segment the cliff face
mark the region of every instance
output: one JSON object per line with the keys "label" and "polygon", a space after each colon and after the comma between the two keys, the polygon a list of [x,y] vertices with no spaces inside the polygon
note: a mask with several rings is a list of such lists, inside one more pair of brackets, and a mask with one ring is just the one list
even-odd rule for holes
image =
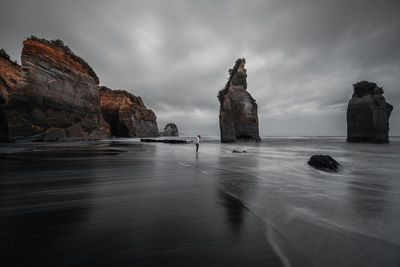
{"label": "cliff face", "polygon": [[176,124],[172,123],[169,123],[165,126],[163,134],[165,136],[179,136],[178,128],[177,128]]}
{"label": "cliff face", "polygon": [[20,83],[10,96],[5,110],[5,114],[8,124],[10,139],[17,139],[21,137],[31,137],[38,140],[56,140],[71,137],[85,137],[94,138],[107,136],[108,132],[101,114],[98,91],[99,80],[95,73],[85,61],[72,53],[72,51],[59,40],[51,41],[32,37],[25,40],[22,55],[22,73]]}
{"label": "cliff face", "polygon": [[8,102],[9,96],[15,89],[20,79],[21,71],[21,67],[16,63],[11,61],[9,55],[2,49],[0,49],[0,141],[8,141],[9,139],[8,123],[6,117],[4,113],[4,109],[7,102]]}
{"label": "cliff face", "polygon": [[158,130],[156,116],[153,111],[145,106],[141,98],[122,90],[112,90],[106,87],[102,86],[99,91],[102,114],[104,118],[110,126],[111,132],[113,135],[121,137],[141,137],[158,136]]}
{"label": "cliff face", "polygon": [[238,59],[233,69],[229,70],[230,77],[224,89],[220,91],[218,97],[220,104],[220,113],[219,117],[221,138],[221,142],[235,142],[238,140],[260,142],[258,123],[257,106],[255,101],[247,91],[247,77],[246,70],[244,67],[245,63],[245,59]]}
{"label": "cliff face", "polygon": [[383,95],[383,89],[379,87],[374,83],[366,81],[362,81],[353,85],[354,93],[348,104],[347,115],[347,142],[360,142],[385,143],[389,141],[388,135],[389,127],[389,119],[393,106],[386,102],[385,98]]}
{"label": "cliff face", "polygon": [[21,67],[16,63],[11,61],[9,55],[2,49],[0,49],[0,104],[4,104],[8,102],[8,99],[11,92],[16,88],[17,84],[20,79],[21,71]]}

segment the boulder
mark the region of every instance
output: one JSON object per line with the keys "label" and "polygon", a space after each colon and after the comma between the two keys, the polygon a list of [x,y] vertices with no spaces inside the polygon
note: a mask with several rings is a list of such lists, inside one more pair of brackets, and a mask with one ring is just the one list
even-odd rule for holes
{"label": "boulder", "polygon": [[388,131],[389,133],[389,119],[393,106],[386,102],[385,98],[383,95],[383,89],[375,83],[366,81],[362,81],[353,85],[354,93],[348,104],[347,113],[347,142],[359,142],[382,143],[387,143],[389,140]]}
{"label": "boulder", "polygon": [[255,100],[247,90],[247,75],[245,67],[245,59],[238,59],[233,68],[228,71],[230,76],[225,88],[219,91],[218,97],[220,104],[220,109],[219,122],[220,126],[221,142],[251,141],[260,142],[257,109],[257,105]]}
{"label": "boulder", "polygon": [[157,118],[154,112],[145,106],[141,98],[123,90],[112,90],[104,86],[100,86],[99,91],[101,108],[103,116],[109,125],[112,135],[120,137],[145,137],[158,136]]}
{"label": "boulder", "polygon": [[308,164],[311,166],[317,169],[325,171],[333,171],[333,172],[337,171],[340,165],[337,161],[330,156],[328,155],[314,155],[309,159]]}
{"label": "boulder", "polygon": [[98,91],[99,80],[92,68],[81,58],[77,56],[60,40],[50,41],[32,36],[24,41],[21,59],[22,65],[21,78],[17,86],[10,95],[3,114],[8,126],[9,136],[11,140],[22,138],[31,137],[36,140],[83,137],[94,138],[100,138],[108,136],[109,132],[101,114]]}
{"label": "boulder", "polygon": [[178,128],[177,128],[176,124],[172,123],[168,123],[164,128],[163,136],[179,136]]}

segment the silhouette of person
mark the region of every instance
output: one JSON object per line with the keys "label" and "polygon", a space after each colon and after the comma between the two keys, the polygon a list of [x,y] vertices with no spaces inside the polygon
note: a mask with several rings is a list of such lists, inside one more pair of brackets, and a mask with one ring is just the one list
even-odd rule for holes
{"label": "silhouette of person", "polygon": [[199,134],[196,138],[195,145],[196,143],[196,154],[198,152],[199,146],[200,141],[201,137]]}

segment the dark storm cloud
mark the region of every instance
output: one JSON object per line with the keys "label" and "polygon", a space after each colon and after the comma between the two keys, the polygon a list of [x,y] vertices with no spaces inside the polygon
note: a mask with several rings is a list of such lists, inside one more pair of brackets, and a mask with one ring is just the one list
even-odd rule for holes
{"label": "dark storm cloud", "polygon": [[90,63],[100,78],[101,83],[115,89],[125,89],[143,97],[145,104],[155,110],[161,128],[169,121],[175,121],[184,133],[218,134],[218,104],[216,96],[227,80],[227,71],[238,57],[245,57],[247,61],[249,91],[258,102],[261,135],[344,135],[346,127],[345,120],[346,105],[352,93],[352,84],[363,79],[374,81],[384,87],[387,100],[395,106],[391,121],[391,134],[400,135],[400,82],[398,78],[400,71],[400,1],[394,1],[179,1],[14,1],[3,2],[0,14],[0,46],[5,48],[14,59],[19,57],[22,41],[31,34],[51,39],[61,38],[79,55]]}

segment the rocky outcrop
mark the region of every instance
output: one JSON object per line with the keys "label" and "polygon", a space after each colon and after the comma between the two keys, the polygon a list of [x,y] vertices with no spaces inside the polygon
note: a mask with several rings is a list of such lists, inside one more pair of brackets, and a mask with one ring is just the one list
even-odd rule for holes
{"label": "rocky outcrop", "polygon": [[328,171],[333,172],[337,171],[340,165],[337,161],[330,156],[328,155],[313,155],[308,162],[309,165],[317,169],[324,171]]}
{"label": "rocky outcrop", "polygon": [[102,86],[99,91],[101,108],[103,116],[109,125],[113,135],[121,137],[143,137],[158,136],[158,130],[156,116],[153,111],[145,106],[141,98],[123,90],[112,90],[106,87]]}
{"label": "rocky outcrop", "polygon": [[347,113],[347,142],[360,142],[383,143],[387,143],[389,140],[388,134],[389,130],[389,119],[393,106],[387,103],[383,94],[383,89],[374,83],[366,81],[362,81],[353,85],[354,93],[348,104]]}
{"label": "rocky outcrop", "polygon": [[229,79],[224,89],[220,91],[218,97],[220,104],[220,111],[219,120],[220,126],[221,142],[236,142],[237,140],[248,141],[254,141],[258,142],[261,141],[259,134],[257,107],[256,101],[254,99],[247,91],[247,76],[245,67],[245,59],[238,59],[233,69],[229,69]]}
{"label": "rocky outcrop", "polygon": [[176,124],[172,123],[168,123],[165,127],[164,129],[163,136],[179,136],[178,128],[177,128]]}
{"label": "rocky outcrop", "polygon": [[194,142],[190,140],[178,139],[151,139],[147,138],[143,139],[142,137],[141,142],[154,143],[162,143],[179,144],[184,144],[191,143]]}
{"label": "rocky outcrop", "polygon": [[21,71],[21,67],[15,62],[11,61],[9,55],[2,49],[0,49],[0,142],[7,141],[9,140],[9,136],[8,125],[7,120],[4,113],[4,109],[9,99],[9,95],[14,91],[17,86],[18,82],[20,79]]}
{"label": "rocky outcrop", "polygon": [[21,59],[22,65],[21,79],[17,87],[9,97],[4,113],[8,126],[9,135],[11,140],[28,137],[34,140],[56,140],[66,138],[95,138],[104,137],[109,134],[101,114],[98,92],[99,79],[92,69],[84,60],[77,56],[60,40],[52,41],[37,38],[33,36],[24,41]]}
{"label": "rocky outcrop", "polygon": [[16,88],[17,84],[20,79],[21,71],[21,67],[15,62],[11,61],[9,55],[2,49],[0,49],[0,104],[7,104],[9,96],[14,89]]}

